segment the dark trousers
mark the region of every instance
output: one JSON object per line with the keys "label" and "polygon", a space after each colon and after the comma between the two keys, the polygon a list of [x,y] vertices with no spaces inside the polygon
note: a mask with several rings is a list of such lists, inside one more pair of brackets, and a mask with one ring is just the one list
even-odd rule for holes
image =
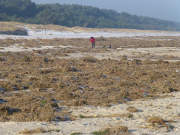
{"label": "dark trousers", "polygon": [[92,48],[95,48],[95,42],[92,43]]}

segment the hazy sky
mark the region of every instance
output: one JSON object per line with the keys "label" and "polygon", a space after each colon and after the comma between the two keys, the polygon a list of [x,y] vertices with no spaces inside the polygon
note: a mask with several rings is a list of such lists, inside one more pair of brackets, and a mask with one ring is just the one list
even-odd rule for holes
{"label": "hazy sky", "polygon": [[119,12],[127,12],[133,14],[153,17],[167,20],[171,20],[180,22],[180,0],[33,0],[31,1],[45,3],[49,3],[74,4],[78,4],[89,5],[101,8],[113,9]]}

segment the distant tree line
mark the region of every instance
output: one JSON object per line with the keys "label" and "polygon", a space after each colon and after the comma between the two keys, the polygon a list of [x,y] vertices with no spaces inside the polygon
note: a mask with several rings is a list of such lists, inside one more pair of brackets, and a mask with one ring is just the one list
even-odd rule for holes
{"label": "distant tree line", "polygon": [[0,21],[16,21],[28,23],[41,24],[53,24],[67,26],[71,27],[76,26],[96,28],[121,28],[142,29],[146,29],[153,30],[151,29],[161,30],[180,30],[180,24],[174,22],[161,20],[148,17],[139,16],[133,15],[131,15],[127,13],[119,13],[115,11],[112,10],[100,9],[93,7],[89,6],[71,5],[49,4],[36,4],[32,2],[30,1],[32,0],[0,0]]}

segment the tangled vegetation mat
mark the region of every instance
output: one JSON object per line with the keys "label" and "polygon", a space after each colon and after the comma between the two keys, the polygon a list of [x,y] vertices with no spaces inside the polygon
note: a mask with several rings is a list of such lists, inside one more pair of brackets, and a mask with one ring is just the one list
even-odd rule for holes
{"label": "tangled vegetation mat", "polygon": [[47,55],[40,55],[29,52],[21,52],[15,53],[7,52],[5,53],[1,53],[0,60],[0,121],[53,121],[51,120],[59,121],[74,120],[71,114],[68,110],[68,106],[81,106],[85,105],[104,106],[108,106],[141,98],[155,98],[161,94],[180,90],[180,62],[174,62],[172,63],[160,60],[156,61],[147,60],[143,61],[135,59],[136,60],[127,60],[125,56],[120,60],[99,60],[93,57],[84,57],[80,59],[61,59],[54,57],[50,57]]}

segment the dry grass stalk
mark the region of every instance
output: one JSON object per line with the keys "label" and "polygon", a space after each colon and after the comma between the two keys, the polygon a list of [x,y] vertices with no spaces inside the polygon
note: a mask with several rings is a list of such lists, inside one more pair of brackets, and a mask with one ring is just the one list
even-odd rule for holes
{"label": "dry grass stalk", "polygon": [[91,56],[87,56],[87,57],[82,58],[84,62],[96,63],[97,61],[97,59],[96,58]]}
{"label": "dry grass stalk", "polygon": [[147,120],[147,122],[151,124],[150,126],[154,127],[152,128],[157,128],[166,127],[167,131],[170,131],[174,129],[174,126],[173,126],[169,123],[174,122],[176,121],[169,120],[165,120],[160,117],[156,116],[151,116],[153,117],[149,117]]}
{"label": "dry grass stalk", "polygon": [[91,116],[93,115],[89,116],[80,114],[82,115],[79,115],[80,118],[110,118],[114,117],[127,118],[132,118],[133,116],[133,114],[129,113],[125,113],[123,114],[116,114],[102,115],[97,115]]}
{"label": "dry grass stalk", "polygon": [[94,135],[130,135],[129,130],[128,132],[128,127],[124,126],[115,126],[117,127],[112,127],[104,129],[104,130],[98,131],[91,133]]}
{"label": "dry grass stalk", "polygon": [[127,111],[132,112],[130,113],[134,113],[140,111],[136,108],[131,106],[127,108]]}
{"label": "dry grass stalk", "polygon": [[56,132],[60,132],[60,130],[56,129],[51,129],[47,130],[42,128],[39,128],[35,129],[31,129],[33,130],[26,129],[18,133],[21,134],[27,135],[38,134],[43,133]]}

